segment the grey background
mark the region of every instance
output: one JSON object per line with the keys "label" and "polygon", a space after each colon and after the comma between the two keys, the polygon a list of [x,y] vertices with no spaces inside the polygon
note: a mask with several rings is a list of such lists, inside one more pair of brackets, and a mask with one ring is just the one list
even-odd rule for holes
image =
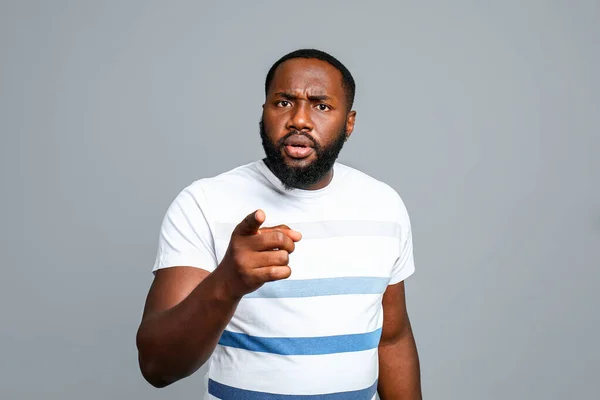
{"label": "grey background", "polygon": [[0,8],[0,103],[1,159],[0,396],[4,399],[194,399],[202,386],[199,374],[160,391],[145,383],[137,369],[135,333],[149,284],[160,222],[168,204],[185,185],[262,157],[258,131],[265,72],[278,57],[299,47],[315,47],[331,52],[349,67],[357,80],[357,126],[340,160],[392,185],[404,197],[413,221],[417,273],[407,281],[408,304],[421,358],[425,399],[541,399],[598,398],[599,327],[597,286],[600,250],[599,123],[600,89],[600,7],[597,1],[407,2],[312,2],[2,1]]}

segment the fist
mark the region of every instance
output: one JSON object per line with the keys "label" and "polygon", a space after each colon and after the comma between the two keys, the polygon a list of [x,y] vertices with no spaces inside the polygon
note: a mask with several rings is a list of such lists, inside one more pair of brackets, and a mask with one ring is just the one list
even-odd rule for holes
{"label": "fist", "polygon": [[244,218],[234,229],[226,252],[222,261],[218,267],[224,275],[230,289],[231,294],[235,297],[241,297],[256,290],[266,282],[279,280],[288,278],[291,274],[289,264],[289,256],[295,249],[295,243],[301,240],[302,235],[285,225],[261,228],[266,218],[265,213],[261,210],[257,210]]}

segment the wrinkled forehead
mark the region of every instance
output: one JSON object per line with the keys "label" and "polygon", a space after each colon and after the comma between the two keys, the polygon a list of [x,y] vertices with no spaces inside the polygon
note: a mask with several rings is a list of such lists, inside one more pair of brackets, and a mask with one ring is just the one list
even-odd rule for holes
{"label": "wrinkled forehead", "polygon": [[285,61],[277,67],[268,92],[270,96],[271,94],[281,92],[290,92],[296,94],[325,95],[339,99],[343,99],[344,91],[342,84],[342,76],[341,72],[327,62],[316,59],[307,59],[299,58]]}

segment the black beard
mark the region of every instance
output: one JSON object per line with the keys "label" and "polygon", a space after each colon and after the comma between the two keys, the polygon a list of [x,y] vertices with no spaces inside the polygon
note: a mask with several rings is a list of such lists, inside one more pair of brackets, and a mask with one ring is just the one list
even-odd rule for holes
{"label": "black beard", "polygon": [[[343,127],[335,141],[331,144],[325,147],[321,146],[307,133],[295,131],[290,132],[280,139],[277,144],[273,143],[267,136],[264,127],[262,117],[259,124],[263,148],[266,155],[266,162],[271,171],[277,176],[282,183],[285,189],[289,190],[298,188],[305,189],[321,181],[333,166],[345,142],[346,136],[346,126]],[[285,162],[282,153],[283,144],[287,138],[297,134],[305,136],[312,140],[317,159],[305,167],[290,167]]]}

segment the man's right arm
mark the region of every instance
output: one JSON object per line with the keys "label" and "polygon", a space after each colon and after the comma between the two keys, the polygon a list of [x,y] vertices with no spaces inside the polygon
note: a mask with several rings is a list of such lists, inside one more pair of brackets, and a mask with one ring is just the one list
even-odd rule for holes
{"label": "man's right arm", "polygon": [[245,218],[234,230],[225,256],[219,265],[212,273],[197,267],[176,266],[158,269],[147,297],[143,316],[136,337],[141,372],[145,379],[155,387],[164,387],[192,374],[206,362],[214,350],[224,329],[231,319],[239,302],[245,294],[253,292],[266,282],[288,278],[291,273],[289,266],[289,254],[294,251],[294,242],[300,240],[301,234],[281,225],[276,227],[259,229],[266,218],[263,211],[259,210]]}
{"label": "man's right arm", "polygon": [[157,271],[148,295],[142,319],[136,338],[139,355],[139,363],[142,374],[149,383],[156,387],[163,387],[190,375],[203,365],[214,350],[223,331],[233,315],[239,300],[227,292],[227,288],[220,279],[217,271],[211,274],[204,270],[193,267],[171,267]]}

